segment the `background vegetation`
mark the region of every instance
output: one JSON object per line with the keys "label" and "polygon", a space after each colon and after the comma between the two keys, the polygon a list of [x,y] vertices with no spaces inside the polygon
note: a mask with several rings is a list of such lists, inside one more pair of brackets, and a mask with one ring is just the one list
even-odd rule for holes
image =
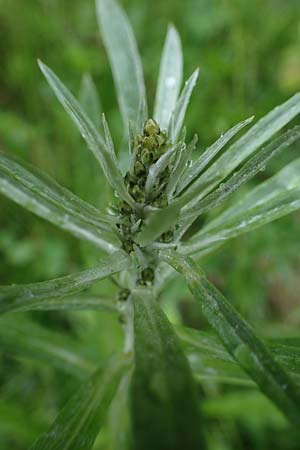
{"label": "background vegetation", "polygon": [[[185,78],[199,65],[200,77],[189,109],[187,126],[189,134],[199,133],[199,150],[203,148],[232,125],[254,113],[256,119],[300,89],[300,13],[298,0],[200,0],[173,0],[157,2],[129,0],[121,2],[128,12],[136,34],[143,62],[148,93],[154,94],[160,55],[168,23],[174,22],[182,38],[185,57]],[[74,92],[79,92],[82,74],[89,71],[96,82],[113,135],[120,144],[122,137],[122,129],[110,70],[96,23],[94,2],[90,0],[28,0],[20,5],[20,0],[0,0],[0,101],[0,149],[15,154],[43,169],[80,196],[96,204],[104,204],[108,193],[94,167],[92,158],[73,126],[52,95],[36,64],[38,56],[48,63]],[[70,374],[58,361],[52,367],[42,356],[43,343],[49,331],[56,346],[80,351],[100,363],[120,344],[121,332],[117,320],[104,313],[13,313],[0,319],[0,435],[1,449],[26,449],[40,432],[49,425],[76,385],[81,372]],[[260,333],[273,336],[296,336],[300,323],[299,231],[300,216],[298,212],[229,243],[204,260],[202,264],[209,276]],[[0,284],[33,282],[66,274],[89,265],[101,256],[87,244],[79,245],[73,238],[1,197],[0,202]],[[286,433],[286,425],[280,414],[258,393],[242,387],[236,389],[211,383],[205,387],[209,395],[206,405],[206,412],[213,426],[212,450],[259,449],[299,449],[293,435]],[[168,290],[165,307],[173,319],[195,327],[206,328],[206,323],[187,290],[179,282]],[[257,177],[264,180],[300,152],[299,143],[289,150]],[[96,444],[96,449],[107,449],[107,437],[104,429]],[[115,287],[109,282],[99,284],[98,292],[110,292]]]}

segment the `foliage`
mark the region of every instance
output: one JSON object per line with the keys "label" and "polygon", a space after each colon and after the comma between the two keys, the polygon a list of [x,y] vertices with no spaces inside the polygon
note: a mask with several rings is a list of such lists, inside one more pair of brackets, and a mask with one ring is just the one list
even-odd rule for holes
{"label": "foliage", "polygon": [[[267,403],[275,429],[291,427],[291,434],[296,433],[300,418],[299,407],[298,340],[267,341],[260,339],[249,325],[186,255],[193,254],[197,262],[226,241],[298,209],[300,205],[299,199],[298,158],[270,178],[237,198],[231,195],[261,171],[271,159],[300,138],[300,129],[297,125],[276,135],[300,113],[300,94],[295,95],[261,119],[239,138],[229,143],[254,118],[246,119],[233,127],[199,155],[192,156],[198,139],[195,135],[186,146],[185,113],[198,77],[198,70],[194,70],[181,91],[182,61],[180,38],[174,26],[169,26],[163,51],[154,106],[154,120],[149,118],[142,67],[133,32],[123,9],[113,0],[97,0],[97,15],[104,43],[110,60],[125,131],[114,142],[105,116],[100,120],[101,106],[94,83],[89,75],[84,75],[78,101],[48,66],[39,61],[39,66],[58,99],[77,127],[98,164],[92,163],[85,169],[76,136],[71,134],[79,179],[87,169],[80,185],[87,201],[82,200],[41,171],[5,153],[0,153],[0,191],[8,198],[81,240],[95,247],[93,252],[80,243],[78,250],[90,268],[65,276],[54,272],[55,278],[49,281],[0,287],[0,311],[15,313],[3,315],[0,337],[3,347],[19,355],[17,360],[3,360],[9,367],[3,373],[4,390],[9,393],[11,389],[6,374],[13,374],[12,385],[19,386],[16,372],[19,363],[29,378],[37,371],[41,380],[51,377],[51,369],[40,364],[46,361],[49,365],[83,380],[81,386],[62,409],[50,428],[33,445],[33,449],[84,448],[132,448],[137,449],[220,448],[223,434],[218,421],[210,422],[215,413],[225,415],[217,404],[224,394],[230,409],[230,392],[239,392],[240,387],[250,388],[249,394],[255,404],[267,401],[258,395],[258,388],[279,410]],[[183,274],[192,293],[201,304],[203,313],[224,345],[208,333],[176,327],[169,320],[175,312],[176,295],[171,306],[172,290],[168,288],[168,280],[176,281],[173,267]],[[24,414],[20,421],[28,426],[18,427],[19,443],[31,443],[49,420],[45,403],[40,406],[42,417],[32,421]],[[2,408],[4,437],[15,427],[13,418],[20,400],[16,399]],[[57,390],[59,405],[77,384],[64,382]],[[80,339],[66,335],[58,324],[60,320],[68,324]],[[108,284],[93,286],[105,277],[118,287],[117,300]],[[124,338],[120,336],[118,324],[105,311],[115,312],[123,326]],[[20,316],[16,311],[48,311]],[[89,170],[95,172],[98,180],[90,182]],[[92,310],[78,314],[73,310]],[[100,250],[103,259],[96,262]],[[168,317],[161,311],[164,304]],[[109,188],[102,187],[105,179]],[[234,445],[229,438],[227,447]],[[232,197],[232,204],[224,203]],[[50,310],[60,310],[51,315]]]}

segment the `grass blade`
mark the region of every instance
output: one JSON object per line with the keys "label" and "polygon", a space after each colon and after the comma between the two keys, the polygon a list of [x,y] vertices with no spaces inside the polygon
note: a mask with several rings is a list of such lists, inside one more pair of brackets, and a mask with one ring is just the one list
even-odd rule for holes
{"label": "grass blade", "polygon": [[168,30],[161,59],[160,68],[155,101],[154,114],[154,118],[163,130],[168,130],[171,115],[175,107],[179,92],[182,80],[182,69],[183,65],[181,44],[179,35],[175,27],[171,25]]}
{"label": "grass blade", "polygon": [[197,448],[202,448],[202,428],[196,401],[196,392],[188,364],[172,326],[157,303],[149,292],[141,289],[133,294],[132,298],[134,309],[134,326],[135,368],[133,374],[131,391],[133,434],[135,441],[134,449],[179,450],[183,449],[190,450]]}
{"label": "grass blade", "polygon": [[[96,282],[108,276],[131,267],[131,261],[124,252],[119,251],[114,253],[102,261],[95,267],[70,275],[59,278],[49,281],[40,282],[32,284],[5,286],[0,286],[0,313],[11,311],[28,310],[32,304],[33,309],[42,309],[42,303],[52,299],[62,297],[79,292],[84,289],[89,287]],[[65,307],[68,298],[64,298]],[[72,303],[73,301],[71,297],[70,302]]]}
{"label": "grass blade", "polygon": [[196,84],[197,79],[199,74],[199,69],[196,69],[188,80],[186,81],[185,86],[178,100],[177,100],[175,108],[172,114],[170,124],[169,131],[169,135],[171,140],[173,144],[177,142],[184,120],[186,112],[191,96],[193,90]]}
{"label": "grass blade", "polygon": [[69,232],[77,237],[90,241],[95,245],[111,253],[119,246],[118,240],[111,231],[114,219],[107,215],[102,214],[95,208],[77,197],[72,193],[61,186],[48,176],[34,168],[24,164],[21,165],[15,158],[0,152],[0,192],[15,202],[41,217]]}
{"label": "grass blade", "polygon": [[123,358],[116,358],[109,362],[104,372],[96,372],[87,382],[83,383],[75,394],[70,399],[66,405],[61,411],[53,424],[47,432],[41,436],[31,448],[31,450],[89,450],[92,448],[101,426],[104,420],[110,403],[114,395],[121,378],[126,368],[127,361],[125,362]]}
{"label": "grass blade", "polygon": [[162,258],[184,276],[192,293],[201,303],[203,311],[209,322],[218,334],[227,350],[249,376],[254,380],[265,395],[270,398],[295,426],[300,426],[300,391],[287,373],[275,360],[270,352],[260,339],[255,335],[251,328],[235,309],[207,279],[204,274],[191,259],[182,257],[178,253],[169,251],[161,254]]}
{"label": "grass blade", "polygon": [[110,185],[117,191],[121,198],[128,202],[131,206],[135,206],[135,202],[128,193],[124,183],[122,175],[118,166],[116,158],[108,148],[100,134],[85,112],[83,110],[78,102],[50,68],[40,61],[39,62],[39,67],[53,90],[57,98],[78,128],[83,138],[99,163]]}
{"label": "grass blade", "polygon": [[138,50],[134,35],[131,26],[125,13],[117,3],[113,0],[97,0],[97,16],[100,29],[110,62],[117,92],[119,105],[122,115],[125,128],[127,129],[129,120],[136,122],[141,104],[147,104],[146,99],[142,67]]}
{"label": "grass blade", "polygon": [[[225,133],[221,135],[219,139],[216,141],[204,151],[194,163],[192,167],[187,171],[185,176],[180,180],[179,186],[177,190],[177,194],[178,194],[196,179],[202,171],[206,168],[213,159],[225,146],[239,131],[252,122],[254,116],[253,116],[237,124],[231,128]],[[194,186],[197,184],[197,180],[196,180]]]}

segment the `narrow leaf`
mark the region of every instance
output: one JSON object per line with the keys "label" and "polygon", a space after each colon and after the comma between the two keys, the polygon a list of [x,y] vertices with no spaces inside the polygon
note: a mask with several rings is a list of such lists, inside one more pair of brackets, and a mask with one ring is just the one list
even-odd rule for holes
{"label": "narrow leaf", "polygon": [[300,422],[300,391],[287,373],[275,360],[270,352],[260,339],[255,335],[251,328],[235,309],[223,296],[206,278],[204,274],[191,259],[185,258],[174,252],[168,251],[161,254],[162,258],[170,264],[179,272],[183,274],[193,295],[201,302],[203,311],[209,322],[218,334],[227,350],[243,369],[257,384],[265,395],[270,398],[294,425],[299,426]]}
{"label": "narrow leaf", "polygon": [[[118,251],[103,260],[95,267],[70,275],[59,278],[49,281],[40,282],[32,284],[5,286],[0,286],[0,312],[17,311],[25,309],[29,311],[31,304],[34,309],[42,309],[41,303],[46,302],[47,303],[49,298],[52,299],[65,296],[76,293],[84,289],[89,287],[96,282],[110,275],[130,268],[132,263],[124,252]],[[68,299],[64,299],[65,306]]]}
{"label": "narrow leaf", "polygon": [[187,362],[173,328],[155,300],[149,292],[141,289],[133,294],[132,298],[134,309],[134,328],[135,368],[133,373],[131,391],[133,434],[135,440],[133,448],[138,450],[142,449],[173,450],[181,449],[192,450],[196,448],[202,448],[202,426],[197,405],[197,394]]}
{"label": "narrow leaf", "polygon": [[95,208],[77,197],[73,193],[62,187],[51,178],[36,169],[22,163],[22,166],[15,158],[0,152],[0,192],[15,202],[41,217],[69,232],[77,237],[90,241],[95,245],[111,253],[119,246],[118,240],[114,234],[110,231],[114,222],[113,217],[102,214]]}
{"label": "narrow leaf", "polygon": [[179,193],[195,180],[204,169],[206,169],[209,164],[213,159],[225,146],[239,131],[252,122],[254,116],[253,116],[239,123],[231,128],[225,133],[220,136],[220,138],[205,150],[194,163],[192,167],[187,171],[185,176],[180,180],[179,186],[177,190],[177,194]]}
{"label": "narrow leaf", "polygon": [[119,104],[123,119],[125,128],[127,129],[129,120],[136,121],[141,103],[147,104],[146,99],[142,67],[134,35],[131,26],[125,13],[117,3],[113,0],[96,0],[98,21],[104,43],[107,51],[114,78]]}
{"label": "narrow leaf", "polygon": [[128,363],[121,358],[117,358],[110,361],[107,366],[105,372],[96,372],[86,383],[82,384],[78,390],[70,399],[66,405],[61,411],[53,424],[47,432],[41,436],[31,448],[31,450],[90,450],[93,446],[95,440],[103,423],[110,403]]}
{"label": "narrow leaf", "polygon": [[28,318],[12,317],[5,316],[0,319],[0,345],[7,352],[20,355],[21,359],[25,357],[32,360],[49,365],[81,379],[95,371],[95,365],[93,361],[90,357],[86,357],[84,353],[80,348],[77,341],[66,334],[51,330],[41,326]]}
{"label": "narrow leaf", "polygon": [[90,74],[86,73],[82,78],[79,95],[79,100],[84,110],[90,119],[96,126],[99,130],[101,127],[101,113],[102,109],[99,96],[96,87],[92,78]]}
{"label": "narrow leaf", "polygon": [[250,130],[239,139],[222,155],[197,179],[194,188],[197,188],[198,194],[197,200],[201,199],[236,168],[247,158],[270,139],[273,135],[281,129],[300,113],[300,94],[298,93],[292,97],[287,101],[270,112],[256,123]]}
{"label": "narrow leaf", "polygon": [[177,185],[181,178],[183,173],[189,173],[189,168],[187,167],[189,160],[190,162],[191,155],[195,148],[199,137],[195,134],[192,140],[187,147],[188,148],[182,147],[178,160],[173,172],[170,174],[170,178],[166,190],[169,200],[171,200],[174,192],[177,188]]}
{"label": "narrow leaf", "polygon": [[177,100],[175,108],[172,114],[170,123],[169,132],[170,137],[172,142],[176,143],[182,127],[184,120],[186,112],[191,96],[193,90],[196,84],[199,72],[199,69],[196,69],[189,79],[185,82],[185,86],[178,100]]}
{"label": "narrow leaf", "polygon": [[111,151],[108,149],[99,132],[83,110],[78,102],[54,73],[53,71],[40,61],[39,62],[39,66],[41,70],[58,99],[66,111],[70,116],[78,128],[83,138],[101,166],[104,173],[112,188],[116,190],[120,196],[131,205],[135,207],[135,202],[128,193],[124,183],[122,175],[116,161],[116,157],[113,157]]}
{"label": "narrow leaf", "polygon": [[[230,195],[238,189],[241,185],[249,180],[257,174],[260,170],[264,170],[267,163],[271,158],[275,156],[281,151],[291,145],[300,138],[300,126],[296,126],[271,142],[271,143],[264,147],[255,155],[248,160],[241,169],[236,172],[230,177],[228,181],[221,183],[217,189],[206,197],[198,202],[197,205],[188,207],[183,210],[181,217],[184,219],[191,219],[192,220],[198,216],[207,212],[219,205]],[[188,201],[193,195],[191,191],[189,193],[183,194],[180,201],[183,202],[184,200]],[[192,206],[195,202],[194,200],[191,202]]]}
{"label": "narrow leaf", "polygon": [[175,107],[182,80],[182,68],[183,64],[182,59],[182,52],[180,38],[177,31],[173,25],[169,26],[169,27],[165,42],[161,60],[156,94],[154,112],[154,118],[163,130],[168,130],[171,115]]}
{"label": "narrow leaf", "polygon": [[146,193],[149,194],[157,182],[158,178],[162,171],[166,168],[170,161],[170,160],[174,154],[182,144],[183,143],[177,143],[179,144],[173,146],[162,155],[158,160],[158,161],[150,166],[148,175],[146,180],[145,189]]}

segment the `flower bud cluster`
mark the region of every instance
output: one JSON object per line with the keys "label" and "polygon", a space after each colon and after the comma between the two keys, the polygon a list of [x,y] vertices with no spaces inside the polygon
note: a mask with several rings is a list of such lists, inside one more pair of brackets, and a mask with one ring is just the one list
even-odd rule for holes
{"label": "flower bud cluster", "polygon": [[[153,119],[149,119],[145,122],[143,133],[138,135],[134,138],[132,159],[130,169],[126,174],[124,178],[125,184],[129,193],[136,202],[143,207],[147,205],[159,208],[167,207],[168,202],[164,187],[168,184],[170,170],[168,166],[160,173],[156,184],[151,191],[147,193],[145,187],[150,167],[157,162],[162,155],[170,148],[171,144],[166,132],[160,130],[159,126]],[[134,237],[142,225],[143,220],[143,216],[141,212],[132,208],[128,203],[121,201],[119,207],[119,211],[122,218],[118,226],[123,248],[128,253],[133,252],[135,247]],[[154,271],[150,266],[141,271],[138,283],[143,284],[152,283],[154,276]],[[174,233],[170,230],[161,236],[161,241],[166,242],[171,242]]]}

